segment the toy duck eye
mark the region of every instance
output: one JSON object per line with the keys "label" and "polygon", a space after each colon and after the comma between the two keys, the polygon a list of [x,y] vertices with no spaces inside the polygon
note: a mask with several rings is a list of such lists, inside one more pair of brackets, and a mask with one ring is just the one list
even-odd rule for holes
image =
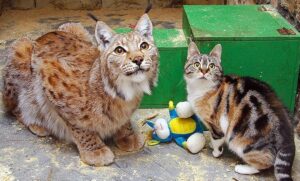
{"label": "toy duck eye", "polygon": [[195,68],[199,68],[200,64],[199,62],[195,62],[194,65]]}
{"label": "toy duck eye", "polygon": [[215,64],[211,63],[210,65],[209,63],[209,68],[214,69],[215,68]]}
{"label": "toy duck eye", "polygon": [[120,46],[119,46],[115,48],[114,52],[117,54],[122,54],[126,52],[126,50]]}
{"label": "toy duck eye", "polygon": [[143,42],[140,46],[140,47],[143,51],[144,48],[144,50],[149,48],[149,44],[145,42]]}

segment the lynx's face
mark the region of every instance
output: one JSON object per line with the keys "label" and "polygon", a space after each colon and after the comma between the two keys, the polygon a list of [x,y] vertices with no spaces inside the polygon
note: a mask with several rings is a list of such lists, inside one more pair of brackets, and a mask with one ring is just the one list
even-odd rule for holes
{"label": "lynx's face", "polygon": [[136,95],[141,95],[138,93],[144,92],[150,94],[152,86],[156,85],[158,70],[158,51],[156,46],[155,46],[152,34],[152,24],[147,14],[144,14],[140,19],[132,32],[121,34],[117,34],[104,23],[102,22],[97,22],[95,33],[95,36],[98,43],[98,48],[101,53],[101,70],[104,75],[103,81],[105,85],[105,89],[112,95],[120,95],[127,100],[131,99]]}
{"label": "lynx's face", "polygon": [[106,57],[107,63],[109,70],[125,78],[130,79],[133,81],[144,81],[147,77],[147,72],[151,71],[151,67],[157,62],[155,62],[158,54],[157,49],[152,40],[148,38],[143,36],[139,32],[136,31],[125,34],[115,35],[114,40],[104,52]]}

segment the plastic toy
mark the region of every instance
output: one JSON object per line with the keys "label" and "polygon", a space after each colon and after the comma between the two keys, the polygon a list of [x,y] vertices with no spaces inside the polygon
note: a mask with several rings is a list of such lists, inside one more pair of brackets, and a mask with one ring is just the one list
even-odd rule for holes
{"label": "plastic toy", "polygon": [[150,121],[146,121],[148,125],[153,128],[152,136],[152,140],[149,140],[148,145],[155,145],[161,142],[163,143],[172,141],[173,139],[180,146],[188,150],[192,153],[196,153],[200,151],[204,147],[205,143],[205,138],[203,134],[204,129],[204,125],[200,122],[199,118],[193,113],[191,106],[188,102],[182,102],[178,103],[175,109],[172,101],[169,102],[169,108],[170,120],[168,123],[165,119],[159,118],[154,122]]}

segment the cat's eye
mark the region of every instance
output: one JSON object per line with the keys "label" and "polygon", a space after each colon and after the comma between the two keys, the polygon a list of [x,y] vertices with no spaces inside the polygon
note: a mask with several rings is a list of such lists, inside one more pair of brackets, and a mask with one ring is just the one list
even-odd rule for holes
{"label": "cat's eye", "polygon": [[195,68],[197,68],[201,65],[200,64],[199,62],[195,62],[194,65]]}
{"label": "cat's eye", "polygon": [[119,46],[115,48],[114,52],[117,54],[122,54],[126,52],[126,50],[120,46]]}
{"label": "cat's eye", "polygon": [[209,63],[209,68],[214,69],[215,68],[215,64],[211,63],[210,65]]}
{"label": "cat's eye", "polygon": [[149,48],[149,44],[145,42],[143,42],[140,46],[141,49],[148,49]]}

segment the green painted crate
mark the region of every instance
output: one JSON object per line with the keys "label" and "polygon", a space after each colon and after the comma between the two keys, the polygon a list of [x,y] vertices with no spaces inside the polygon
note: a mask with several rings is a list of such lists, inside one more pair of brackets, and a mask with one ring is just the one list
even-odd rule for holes
{"label": "green painted crate", "polygon": [[[158,86],[153,90],[151,95],[145,95],[141,104],[141,108],[166,108],[170,99],[177,102],[186,100],[186,95],[185,86],[183,78],[183,69],[187,54],[187,42],[184,34],[182,29],[154,29],[153,34],[156,45],[158,48],[160,56],[159,63],[160,61],[159,71]],[[117,32],[121,33],[130,31],[130,29],[118,29]]]}
{"label": "green painted crate", "polygon": [[[186,35],[192,37],[202,52],[207,53],[215,44],[219,43],[223,46],[222,59],[222,64],[225,74],[235,74],[243,76],[251,76],[262,80],[270,84],[290,111],[294,110],[295,99],[297,87],[299,66],[300,40],[300,34],[282,17],[270,6],[262,6],[258,5],[246,6],[202,6],[184,6],[183,21],[183,28]],[[283,35],[277,30],[283,28],[283,34],[288,28],[293,35]]]}

